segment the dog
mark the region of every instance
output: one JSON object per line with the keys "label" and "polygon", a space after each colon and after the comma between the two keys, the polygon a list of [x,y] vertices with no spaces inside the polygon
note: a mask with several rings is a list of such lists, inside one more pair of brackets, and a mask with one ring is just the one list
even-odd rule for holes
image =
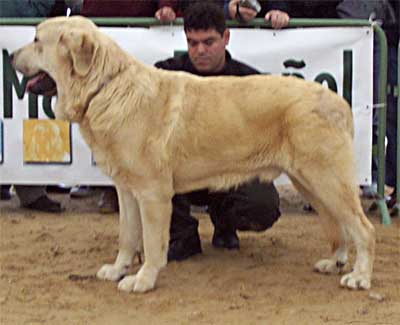
{"label": "dog", "polygon": [[[364,214],[361,206],[355,174],[352,112],[346,101],[322,85],[293,77],[262,75],[242,77],[199,77],[183,72],[164,71],[143,64],[122,50],[112,39],[101,32],[89,19],[76,16],[51,18],[38,25],[35,40],[12,54],[12,65],[25,76],[36,76],[31,80],[30,88],[45,75],[54,80],[58,95],[55,111],[56,118],[79,123],[82,135],[92,150],[98,165],[115,183],[118,192],[120,211],[119,251],[114,263],[102,266],[96,276],[101,279],[119,281],[118,288],[125,291],[144,292],[154,289],[159,270],[166,265],[173,194],[206,188],[217,190],[228,189],[257,177],[263,181],[271,181],[284,172],[289,176],[293,184],[318,212],[332,249],[332,256],[317,262],[314,267],[316,271],[328,274],[341,274],[348,259],[348,242],[353,239],[357,254],[353,270],[341,278],[340,285],[353,289],[370,289],[375,248],[375,230]],[[145,262],[135,275],[127,275],[134,257],[144,249]]]}

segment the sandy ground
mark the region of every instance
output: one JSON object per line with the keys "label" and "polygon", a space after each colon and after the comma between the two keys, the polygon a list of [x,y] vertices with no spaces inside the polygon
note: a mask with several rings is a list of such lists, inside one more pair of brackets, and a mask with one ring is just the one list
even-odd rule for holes
{"label": "sandy ground", "polygon": [[[118,291],[115,283],[99,281],[93,276],[103,263],[114,261],[117,251],[118,215],[101,215],[96,212],[96,197],[80,200],[71,200],[67,195],[53,194],[55,198],[62,200],[68,209],[61,215],[35,213],[19,208],[17,199],[0,203],[0,324],[227,324],[400,324],[400,221],[397,217],[389,228],[381,225],[377,216],[369,216],[377,228],[377,251],[373,287],[370,291],[351,291],[339,287],[339,276],[325,276],[312,272],[312,266],[319,258],[328,256],[329,248],[320,229],[316,214],[302,212],[302,199],[290,188],[284,186],[281,190],[283,215],[270,231],[259,233],[241,233],[241,251],[216,250],[211,245],[212,228],[207,215],[199,215],[203,254],[186,261],[170,263],[160,274],[156,290],[145,294],[130,294]],[[132,272],[138,269],[137,261]],[[355,257],[352,250],[351,261]]]}

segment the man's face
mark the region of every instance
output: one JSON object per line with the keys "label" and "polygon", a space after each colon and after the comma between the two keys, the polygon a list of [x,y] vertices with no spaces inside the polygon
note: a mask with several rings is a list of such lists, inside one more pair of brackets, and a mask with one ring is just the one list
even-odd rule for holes
{"label": "man's face", "polygon": [[192,30],[186,31],[186,35],[188,46],[188,52],[191,62],[198,71],[204,73],[217,73],[223,69],[225,62],[225,49],[229,41],[229,31],[227,28],[222,36],[214,29],[210,29],[208,30]]}

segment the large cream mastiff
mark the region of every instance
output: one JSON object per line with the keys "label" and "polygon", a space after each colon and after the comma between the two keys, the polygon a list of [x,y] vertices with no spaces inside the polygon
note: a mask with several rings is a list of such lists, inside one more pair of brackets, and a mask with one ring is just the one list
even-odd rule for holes
{"label": "large cream mastiff", "polygon": [[[34,42],[15,52],[12,59],[15,68],[27,76],[35,76],[38,83],[46,73],[56,82],[58,94],[55,112],[57,118],[79,123],[83,136],[93,151],[98,164],[115,182],[118,192],[120,208],[119,252],[114,264],[102,266],[96,275],[101,279],[120,280],[117,288],[127,291],[144,292],[154,288],[159,270],[166,265],[173,195],[203,188],[226,189],[257,177],[268,182],[285,172],[296,187],[319,213],[332,249],[331,257],[319,260],[314,267],[321,273],[340,274],[348,259],[348,242],[353,239],[357,254],[352,272],[341,277],[340,285],[354,289],[370,289],[375,247],[375,230],[362,211],[356,182],[353,146],[353,123],[351,109],[343,99],[319,84],[290,77],[273,76],[221,77],[204,78],[181,72],[162,71],[141,63],[124,51],[89,20],[81,17],[48,19],[38,26]],[[132,259],[144,248],[145,261],[136,275],[127,275]]]}

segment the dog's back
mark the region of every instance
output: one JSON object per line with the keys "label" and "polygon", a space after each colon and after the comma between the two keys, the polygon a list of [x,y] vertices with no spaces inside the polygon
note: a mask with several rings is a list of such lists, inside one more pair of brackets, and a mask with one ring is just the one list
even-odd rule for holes
{"label": "dog's back", "polygon": [[[318,84],[290,77],[266,76],[262,75],[243,77],[221,77],[201,78],[183,75],[188,79],[168,95],[174,98],[175,106],[170,108],[176,113],[175,126],[170,139],[171,149],[174,153],[173,160],[178,170],[184,172],[185,168],[191,174],[200,168],[192,168],[192,164],[198,166],[203,166],[200,170],[211,164],[210,168],[218,168],[220,172],[232,170],[242,164],[248,168],[250,164],[256,169],[272,163],[286,166],[288,162],[294,159],[294,154],[299,154],[298,146],[293,146],[294,142],[302,141],[305,152],[320,140],[323,146],[325,142],[325,137],[340,137],[341,133],[353,137],[353,127],[351,109],[343,99],[325,87]],[[166,73],[166,77],[173,79],[175,73]],[[208,94],[203,96],[198,94]]]}

